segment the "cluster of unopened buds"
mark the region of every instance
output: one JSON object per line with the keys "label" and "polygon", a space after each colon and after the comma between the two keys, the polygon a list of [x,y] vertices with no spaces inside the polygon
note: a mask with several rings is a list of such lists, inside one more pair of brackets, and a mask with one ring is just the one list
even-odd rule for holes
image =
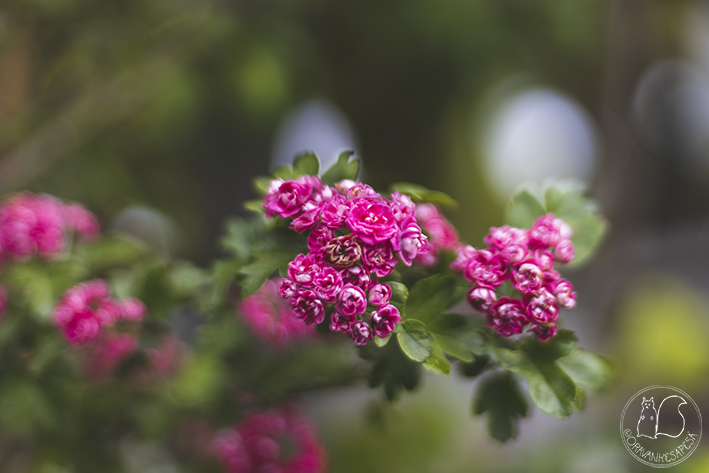
{"label": "cluster of unopened buds", "polygon": [[289,264],[288,277],[282,280],[280,294],[289,300],[295,316],[308,324],[321,323],[330,315],[330,330],[349,334],[356,344],[365,345],[376,336],[386,338],[401,319],[399,311],[390,301],[392,294],[391,285],[377,281],[392,273],[399,260],[408,266],[420,255],[428,251],[428,242],[416,220],[416,206],[408,196],[395,192],[387,199],[365,184],[344,180],[329,188],[316,176],[303,176],[293,181],[273,180],[263,205],[268,217],[278,216],[291,219],[290,227],[301,233],[309,231],[308,242],[309,253],[299,255]]}
{"label": "cluster of unopened buds", "polygon": [[24,259],[36,254],[46,258],[54,256],[62,252],[66,245],[68,232],[74,232],[80,239],[89,240],[95,238],[99,232],[99,225],[94,215],[78,203],[61,201],[55,197],[45,194],[39,195],[26,192],[11,196],[0,205],[0,259]]}
{"label": "cluster of unopened buds", "polygon": [[311,423],[292,407],[250,412],[234,427],[221,430],[210,443],[210,450],[219,458],[227,473],[277,472],[282,473],[322,473],[326,467],[326,456]]}
{"label": "cluster of unopened buds", "polygon": [[[526,327],[542,341],[546,341],[556,336],[559,308],[572,308],[575,304],[575,293],[570,282],[562,278],[554,268],[554,262],[567,263],[573,261],[574,253],[570,227],[551,213],[538,218],[529,230],[506,226],[498,228],[493,227],[485,238],[487,249],[476,249],[469,245],[461,248],[457,259],[450,266],[465,276],[473,285],[467,298],[472,307],[486,315],[488,325],[504,337],[522,333]],[[510,282],[517,296],[513,297],[506,296],[498,297],[497,290],[506,281]]]}

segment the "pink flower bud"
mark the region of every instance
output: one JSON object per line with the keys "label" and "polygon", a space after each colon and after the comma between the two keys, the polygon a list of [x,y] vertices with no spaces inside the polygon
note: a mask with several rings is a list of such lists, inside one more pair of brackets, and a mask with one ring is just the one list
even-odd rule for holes
{"label": "pink flower bud", "polygon": [[490,232],[486,235],[484,241],[488,245],[490,250],[502,250],[510,245],[521,246],[526,248],[527,244],[527,232],[518,228],[512,227],[506,225],[498,228],[494,227],[490,227]]}
{"label": "pink flower bud", "polygon": [[322,224],[329,228],[334,230],[341,229],[345,224],[346,218],[349,213],[350,205],[346,198],[338,194],[336,194],[330,199],[324,202],[321,208],[321,218]]}
{"label": "pink flower bud", "polygon": [[[556,245],[562,238],[570,238],[571,234],[570,228],[561,219],[555,218],[553,214],[546,214],[538,218],[528,232],[529,246],[535,249],[545,250]],[[567,235],[562,237],[562,232]]]}
{"label": "pink flower bud", "polygon": [[290,298],[294,295],[298,288],[297,284],[291,279],[287,278],[282,278],[279,289],[279,293],[281,297],[286,299]]}
{"label": "pink flower bud", "polygon": [[574,247],[573,243],[569,240],[563,240],[558,243],[554,249],[554,257],[562,263],[568,263],[572,261],[574,257]]}
{"label": "pink flower bud", "polygon": [[289,278],[298,284],[307,287],[312,287],[314,276],[320,269],[313,260],[310,255],[300,254],[289,264],[288,274]]}
{"label": "pink flower bud", "polygon": [[108,298],[100,300],[96,305],[95,315],[100,321],[102,325],[113,325],[121,318],[123,310],[122,304],[114,299],[106,297]]}
{"label": "pink flower bud", "polygon": [[492,305],[488,312],[486,317],[488,325],[497,331],[501,336],[509,336],[522,333],[524,326],[528,323],[523,303],[518,299],[507,297],[501,297]]}
{"label": "pink flower bud", "polygon": [[391,241],[398,243],[392,246],[396,249],[401,260],[408,266],[410,266],[419,253],[425,252],[427,248],[427,239],[413,217],[410,217],[401,222],[401,229],[399,234],[399,238]]}
{"label": "pink flower bud", "polygon": [[389,303],[392,295],[392,291],[390,285],[383,283],[378,283],[369,288],[369,294],[368,299],[369,303],[375,306],[381,306]]}
{"label": "pink flower bud", "polygon": [[478,286],[471,289],[468,294],[467,299],[471,306],[478,311],[484,313],[488,311],[496,300],[496,294],[494,289]]}
{"label": "pink flower bud", "polygon": [[368,323],[362,320],[357,320],[352,326],[350,334],[355,344],[360,345],[366,345],[374,336],[370,327]]}
{"label": "pink flower bud", "polygon": [[560,279],[549,285],[550,292],[555,295],[559,303],[559,306],[568,309],[573,308],[576,304],[576,293],[574,292],[572,284],[568,281],[564,279]]}
{"label": "pink flower bud", "polygon": [[406,218],[414,216],[417,207],[408,195],[402,194],[398,192],[391,193],[391,200],[392,202],[390,208],[397,222],[403,221]]}
{"label": "pink flower bud", "polygon": [[122,319],[133,322],[137,322],[141,321],[144,317],[146,312],[146,308],[144,304],[138,299],[134,298],[128,298],[121,301],[122,313]]}
{"label": "pink flower bud", "polygon": [[62,328],[67,339],[74,345],[83,345],[93,341],[98,337],[100,330],[100,321],[90,309],[80,312],[74,312],[71,318]]}
{"label": "pink flower bud", "polygon": [[290,224],[290,228],[291,228],[300,233],[302,233],[313,228],[317,223],[320,216],[320,209],[318,206],[317,208],[311,209],[304,212],[293,220]]}
{"label": "pink flower bud", "polygon": [[478,251],[470,245],[460,245],[457,250],[457,257],[450,265],[451,269],[457,272],[462,274],[469,263]]}
{"label": "pink flower bud", "polygon": [[378,277],[385,277],[391,274],[398,261],[390,243],[386,242],[375,246],[365,246],[363,250],[362,261],[367,270],[373,273]]}
{"label": "pink flower bud", "polygon": [[303,320],[306,324],[311,325],[315,323],[319,324],[325,319],[325,308],[322,301],[318,297],[314,290],[300,288],[291,299],[291,306],[295,317],[300,320]]}
{"label": "pink flower bud", "polygon": [[381,338],[385,338],[391,334],[395,328],[396,324],[400,322],[401,318],[399,310],[393,305],[388,304],[379,308],[371,314],[371,323],[375,334]]}
{"label": "pink flower bud", "polygon": [[334,311],[331,317],[330,330],[334,332],[350,333],[353,325],[357,319],[355,315],[344,315],[336,311]]}
{"label": "pink flower bud", "polygon": [[308,246],[309,250],[313,251],[317,251],[322,249],[327,246],[330,240],[334,239],[334,234],[332,230],[326,226],[320,225],[313,230],[310,234],[308,238]]}
{"label": "pink flower bud", "polygon": [[527,305],[526,312],[530,321],[542,324],[555,321],[558,317],[558,302],[555,296],[545,289],[541,289],[538,294],[528,296],[526,301]]}
{"label": "pink flower bud", "polygon": [[513,286],[519,291],[524,294],[537,292],[544,285],[544,273],[540,267],[531,260],[520,265],[518,269],[513,275]]}
{"label": "pink flower bud", "polygon": [[530,326],[529,331],[533,332],[540,341],[545,342],[556,336],[557,332],[557,322],[548,322],[550,323],[539,324],[535,323]]}
{"label": "pink flower bud", "polygon": [[313,277],[313,286],[317,295],[325,302],[335,302],[337,299],[339,294],[343,287],[343,280],[339,272],[328,266],[326,266],[318,273]]}
{"label": "pink flower bud", "polygon": [[340,293],[336,306],[336,310],[342,314],[348,316],[362,314],[366,311],[367,301],[365,293],[361,288],[351,284],[346,284]]}
{"label": "pink flower bud", "polygon": [[482,286],[490,287],[494,288],[500,285],[507,277],[507,270],[505,266],[499,258],[488,250],[477,250],[474,255],[469,261],[464,270],[464,275],[469,281],[474,282]]}

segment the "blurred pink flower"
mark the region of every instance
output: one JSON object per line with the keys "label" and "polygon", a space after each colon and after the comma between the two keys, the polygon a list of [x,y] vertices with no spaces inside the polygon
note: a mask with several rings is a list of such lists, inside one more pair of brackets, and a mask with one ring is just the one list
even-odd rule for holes
{"label": "blurred pink flower", "polygon": [[100,230],[98,223],[94,215],[78,203],[65,203],[55,197],[44,194],[39,195],[26,192],[10,196],[0,206],[0,251],[3,258],[27,258],[35,254],[45,257],[52,257],[62,252],[66,245],[66,231],[74,231],[82,239],[88,240],[96,237]]}
{"label": "blurred pink flower", "polygon": [[288,301],[282,298],[279,292],[281,281],[277,279],[267,281],[259,291],[238,304],[243,318],[258,337],[265,342],[278,346],[284,346],[295,340],[311,337],[315,332],[314,326],[307,325],[295,317]]}
{"label": "blurred pink flower", "polygon": [[217,433],[210,445],[210,450],[217,456],[228,473],[245,473],[268,472],[291,473],[323,473],[326,469],[327,457],[311,423],[293,407],[250,412],[232,428],[224,429]]}

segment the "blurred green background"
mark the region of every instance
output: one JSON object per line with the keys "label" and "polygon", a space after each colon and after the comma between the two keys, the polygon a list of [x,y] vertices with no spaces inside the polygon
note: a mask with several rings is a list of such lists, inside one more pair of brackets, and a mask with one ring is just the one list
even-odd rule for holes
{"label": "blurred green background", "polygon": [[[379,398],[362,387],[302,399],[321,426],[334,472],[442,472],[503,471],[616,472],[646,471],[623,448],[616,429],[620,413],[629,396],[651,384],[673,384],[688,393],[709,414],[709,304],[709,30],[709,8],[705,3],[679,0],[390,0],[333,1],[329,0],[4,0],[0,5],[0,193],[28,189],[82,202],[99,215],[105,228],[130,231],[150,242],[157,250],[206,265],[221,253],[216,242],[225,216],[245,213],[241,203],[255,197],[250,179],[308,147],[328,163],[343,149],[354,149],[363,162],[365,179],[379,188],[396,181],[411,181],[450,193],[460,204],[449,216],[467,242],[478,245],[489,226],[501,224],[503,204],[520,181],[572,176],[588,184],[611,224],[611,233],[595,261],[568,275],[577,287],[580,305],[565,317],[585,348],[613,355],[619,367],[616,382],[608,393],[591,397],[587,411],[562,421],[537,412],[522,424],[520,439],[501,446],[485,436],[484,422],[468,415],[472,384],[459,378],[427,380],[424,387],[378,417],[386,420],[374,426],[366,421]],[[679,472],[709,471],[709,449],[705,441],[691,458],[674,469]]]}

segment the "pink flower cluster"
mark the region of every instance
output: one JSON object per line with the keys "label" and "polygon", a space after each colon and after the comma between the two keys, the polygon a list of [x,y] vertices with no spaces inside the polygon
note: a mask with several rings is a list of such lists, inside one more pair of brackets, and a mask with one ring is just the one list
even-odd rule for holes
{"label": "pink flower cluster", "polygon": [[437,263],[439,251],[443,249],[456,250],[460,244],[457,231],[453,225],[443,216],[435,205],[431,204],[417,204],[415,211],[416,218],[425,234],[428,236],[427,252],[422,253],[417,257],[417,261],[426,266],[431,266]]}
{"label": "pink flower cluster", "polygon": [[295,317],[290,304],[279,295],[280,279],[267,281],[259,291],[239,303],[240,312],[244,319],[256,335],[266,343],[276,346],[285,346],[293,341],[313,336],[315,332],[315,326],[304,324]]}
{"label": "pink flower cluster", "polygon": [[99,232],[99,225],[94,215],[79,204],[71,202],[66,203],[52,196],[44,194],[40,195],[25,192],[10,197],[0,205],[0,258],[27,258],[35,254],[50,257],[59,254],[65,248],[67,231],[74,231],[80,238],[88,240],[96,237]]}
{"label": "pink flower cluster", "polygon": [[244,417],[235,427],[221,430],[210,443],[210,450],[219,458],[227,473],[253,473],[257,472],[290,473],[320,473],[326,470],[326,455],[310,422],[292,407],[252,412]]}
{"label": "pink flower cluster", "polygon": [[84,345],[97,340],[106,331],[109,336],[119,322],[131,324],[141,321],[145,314],[145,307],[139,299],[129,298],[120,301],[110,297],[110,291],[105,281],[100,279],[96,279],[78,285],[68,289],[55,307],[53,313],[53,319],[69,342],[75,345]]}
{"label": "pink flower cluster", "polygon": [[[468,245],[460,248],[458,257],[450,266],[462,274],[474,285],[468,294],[468,302],[478,311],[486,314],[487,324],[501,335],[508,336],[522,333],[526,325],[543,342],[556,336],[559,308],[574,308],[576,295],[570,282],[562,278],[554,268],[555,261],[568,264],[574,257],[574,246],[570,240],[571,230],[564,222],[550,214],[538,218],[529,230],[505,226],[498,228],[493,227],[485,238],[488,248],[483,250],[476,249]],[[518,297],[497,297],[496,290],[506,281],[510,281]]]}
{"label": "pink flower cluster", "polygon": [[417,257],[428,250],[428,242],[417,222],[415,215],[416,207],[409,197],[395,192],[387,200],[368,185],[347,180],[336,184],[334,188],[324,185],[318,177],[304,176],[294,181],[274,180],[263,204],[267,217],[279,216],[292,219],[290,227],[299,232],[310,231],[308,238],[309,253],[299,255],[289,264],[288,277],[282,280],[280,294],[289,300],[295,316],[309,324],[322,323],[330,313],[330,330],[349,334],[356,344],[364,345],[376,335],[383,338],[389,335],[401,319],[398,309],[390,303],[391,287],[377,279],[390,275],[399,260],[410,266]]}

